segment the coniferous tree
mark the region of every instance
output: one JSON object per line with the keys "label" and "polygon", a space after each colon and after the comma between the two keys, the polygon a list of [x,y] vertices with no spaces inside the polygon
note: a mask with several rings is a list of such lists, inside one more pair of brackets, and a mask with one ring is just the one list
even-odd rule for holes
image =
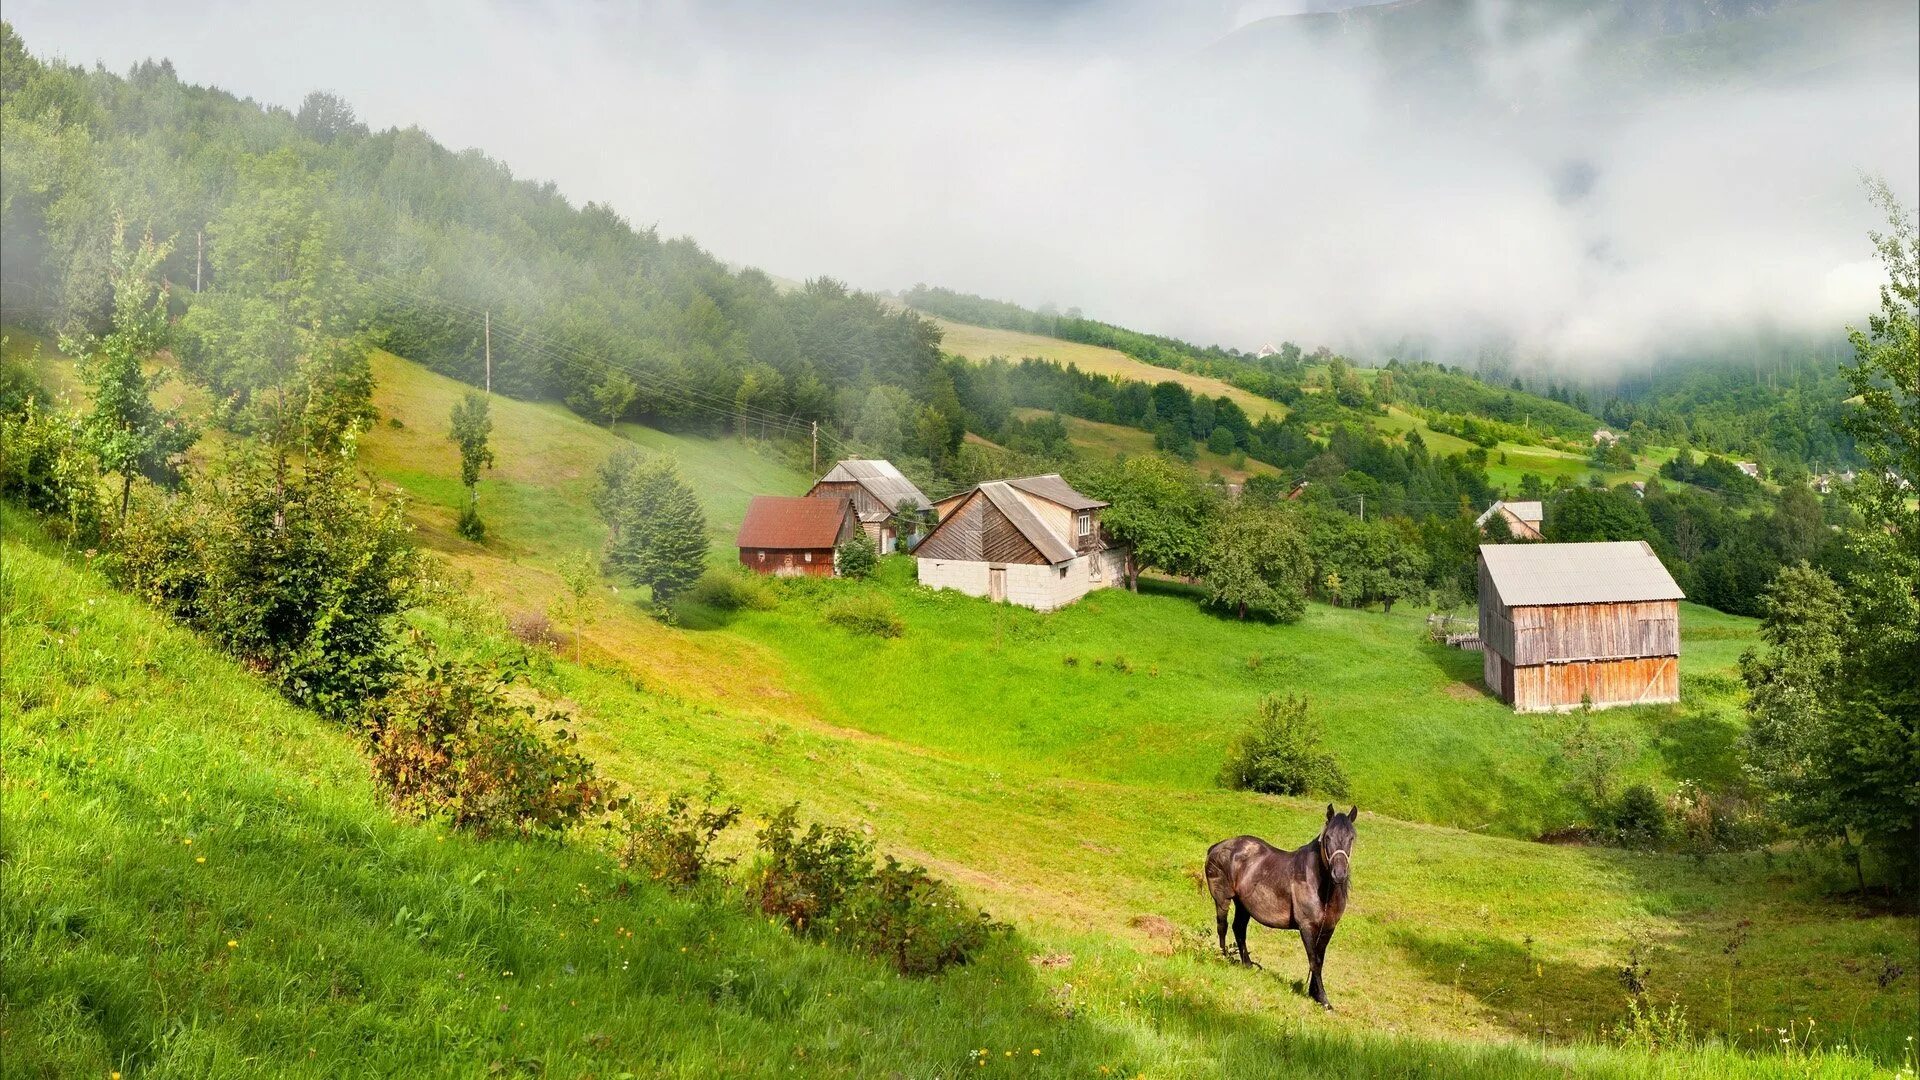
{"label": "coniferous tree", "polygon": [[704,513],[691,487],[679,475],[674,460],[662,454],[639,463],[633,470],[627,484],[622,487],[617,512],[619,523],[618,538],[612,542],[609,559],[616,571],[631,584],[648,586],[656,606],[664,608],[697,579],[703,569],[708,546]]}

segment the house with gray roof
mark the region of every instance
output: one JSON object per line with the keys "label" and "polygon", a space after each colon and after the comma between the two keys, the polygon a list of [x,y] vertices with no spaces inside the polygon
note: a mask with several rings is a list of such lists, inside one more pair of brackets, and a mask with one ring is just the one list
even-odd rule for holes
{"label": "house with gray roof", "polygon": [[1110,543],[1101,528],[1100,512],[1107,504],[1076,491],[1056,473],[1039,476],[985,482],[935,504],[941,521],[914,550],[919,582],[931,587],[945,588],[1047,611],[1070,604],[1092,590],[1124,583],[1128,548]]}
{"label": "house with gray roof", "polygon": [[807,497],[851,500],[860,523],[872,539],[881,554],[890,554],[898,549],[902,524],[900,509],[909,503],[915,515],[932,512],[933,506],[924,493],[889,461],[876,459],[847,459],[839,462],[807,492]]}

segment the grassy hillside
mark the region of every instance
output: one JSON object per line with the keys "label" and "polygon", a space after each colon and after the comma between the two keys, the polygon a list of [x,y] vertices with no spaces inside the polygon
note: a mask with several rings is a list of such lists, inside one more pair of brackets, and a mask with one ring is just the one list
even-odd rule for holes
{"label": "grassy hillside", "polygon": [[[1767,1027],[1807,1013],[1892,1064],[1909,1006],[1858,962],[1900,947],[1902,927],[1883,916],[1832,922],[1807,890],[1813,867],[1738,859],[1701,867],[1684,860],[1549,848],[1363,816],[1356,901],[1329,964],[1337,1013],[1326,1017],[1299,995],[1297,944],[1256,931],[1268,973],[1232,969],[1187,944],[1210,915],[1187,874],[1207,839],[1238,824],[1283,838],[1310,834],[1315,804],[1212,792],[1181,795],[970,765],[949,756],[808,723],[779,727],[640,690],[625,668],[533,656],[533,685],[574,709],[592,750],[647,791],[714,771],[757,810],[798,796],[812,813],[871,824],[892,850],[928,857],[1022,932],[983,965],[928,982],[909,982],[745,918],[723,892],[683,900],[626,881],[580,844],[485,841],[393,818],[343,733],[279,702],[242,671],[42,546],[22,520],[7,517],[4,568],[7,863],[0,984],[10,1075],[507,1074],[597,1075],[926,1074],[1428,1076],[1869,1075],[1867,1060],[1818,1052],[1792,1066],[1705,1050],[1649,1058],[1589,1041],[1619,1007],[1611,972],[1630,929],[1649,940],[1657,994],[1678,993],[1700,1024],[1721,1013],[1729,968],[1719,938],[1754,919],[1731,1006],[1737,1027]],[[421,623],[452,647],[481,629],[430,615]]]}
{"label": "grassy hillside", "polygon": [[[1094,460],[1153,453],[1154,435],[1136,428],[1090,420],[1062,414],[1061,419],[1073,448]],[[1262,474],[1277,475],[1280,470],[1270,464],[1242,456],[1237,467],[1231,457],[1211,452],[1202,445],[1197,450],[1194,467],[1203,474],[1217,473],[1231,482],[1242,482],[1250,475]],[[1014,415],[1027,420],[1047,414],[1046,410],[1021,408],[1014,410]]]}
{"label": "grassy hillside", "polygon": [[1285,416],[1286,406],[1239,389],[1219,379],[1148,364],[1115,350],[1029,333],[970,325],[934,318],[943,333],[942,351],[979,362],[998,356],[1015,361],[1030,357],[1077,365],[1081,370],[1120,378],[1155,383],[1170,380],[1209,397],[1226,396],[1238,403],[1254,421],[1266,415]]}

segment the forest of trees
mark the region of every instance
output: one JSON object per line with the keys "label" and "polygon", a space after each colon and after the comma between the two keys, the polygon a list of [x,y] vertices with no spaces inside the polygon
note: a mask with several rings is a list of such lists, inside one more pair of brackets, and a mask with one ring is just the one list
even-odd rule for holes
{"label": "forest of trees", "polygon": [[[571,205],[552,184],[521,180],[478,151],[451,152],[417,129],[368,131],[344,101],[316,92],[294,113],[180,81],[169,62],[143,62],[125,75],[36,60],[9,25],[0,34],[6,112],[3,276],[10,324],[50,334],[77,326],[98,331],[108,326],[114,221],[172,242],[156,272],[172,285],[173,311],[223,309],[188,321],[180,349],[223,397],[245,406],[260,380],[237,356],[252,346],[261,304],[353,348],[383,347],[473,384],[483,381],[486,313],[491,313],[492,387],[514,396],[559,399],[598,419],[641,418],[660,424],[787,434],[817,419],[831,432],[851,435],[876,389],[937,411],[952,402],[939,361],[937,329],[926,319],[824,278],[786,292],[758,271],[735,272],[692,242],[631,225],[602,204]],[[915,411],[911,424],[945,428],[949,446],[961,438],[957,411],[924,418]],[[259,262],[250,252],[286,252],[285,265]],[[348,351],[339,378],[359,369]]]}

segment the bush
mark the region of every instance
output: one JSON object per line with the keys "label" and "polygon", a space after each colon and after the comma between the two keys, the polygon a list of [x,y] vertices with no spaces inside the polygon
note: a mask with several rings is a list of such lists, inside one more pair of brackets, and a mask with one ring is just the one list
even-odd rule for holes
{"label": "bush", "polygon": [[878,553],[874,541],[862,527],[837,548],[837,570],[841,576],[856,579],[865,579],[873,573],[878,564]]}
{"label": "bush", "polygon": [[485,832],[508,830],[529,833],[560,830],[609,806],[609,786],[597,776],[591,761],[574,748],[575,736],[549,718],[537,718],[531,707],[512,703],[505,694],[509,680],[497,672],[438,658],[430,649],[415,653],[395,685],[368,710],[366,721],[375,774],[390,788],[395,805],[422,816],[446,815],[455,825]]}
{"label": "bush", "polygon": [[457,524],[457,532],[462,538],[474,543],[483,543],[487,532],[484,522],[473,507],[469,505],[463,509]]}
{"label": "bush", "polygon": [[48,519],[49,524],[60,533],[85,543],[98,539],[104,515],[100,491],[101,476],[96,458],[82,446],[77,427],[67,416],[49,411],[30,397],[16,411],[0,416],[0,494]]}
{"label": "bush", "polygon": [[385,689],[395,663],[393,620],[417,594],[417,559],[402,505],[355,485],[346,465],[318,456],[304,468],[278,468],[270,455],[245,451],[220,470],[194,478],[176,495],[145,498],[128,518],[109,568],[119,581],[269,675],[291,700],[337,718],[349,716]]}
{"label": "bush", "polygon": [[1657,848],[1663,845],[1671,832],[1671,825],[1664,802],[1648,783],[1641,782],[1627,786],[1615,801],[1603,808],[1603,820],[1596,823],[1610,842],[1622,847]]}
{"label": "bush", "polygon": [[769,610],[776,606],[777,598],[764,579],[750,573],[735,570],[707,569],[682,598],[685,602],[720,611]]}
{"label": "bush", "polygon": [[1312,792],[1343,798],[1347,793],[1347,778],[1334,757],[1322,748],[1323,724],[1309,716],[1305,698],[1264,696],[1251,728],[1234,740],[1220,774],[1220,782],[1228,788],[1281,795],[1302,795]]}
{"label": "bush", "polygon": [[898,637],[904,633],[905,625],[887,598],[876,594],[862,594],[840,598],[828,605],[822,615],[830,623],[843,627],[855,633],[889,638]]}
{"label": "bush", "polygon": [[545,613],[533,612],[519,612],[508,618],[507,625],[509,633],[523,644],[538,648],[552,648],[561,643]]}
{"label": "bush", "polygon": [[923,868],[901,864],[889,856],[876,868],[868,842],[847,828],[811,823],[802,833],[797,822],[797,806],[789,806],[778,812],[758,834],[763,861],[748,887],[749,898],[761,912],[778,917],[797,933],[830,939],[857,953],[887,960],[903,975],[929,976],[972,959],[1008,929],[963,901],[951,886],[930,876]]}
{"label": "bush", "polygon": [[696,808],[691,793],[675,792],[658,807],[625,806],[622,833],[615,852],[621,867],[639,870],[651,879],[677,888],[690,888],[711,872],[733,865],[733,858],[716,859],[710,853],[713,842],[741,816],[742,808],[735,804],[719,805],[719,782],[712,778],[700,794],[701,804]]}

